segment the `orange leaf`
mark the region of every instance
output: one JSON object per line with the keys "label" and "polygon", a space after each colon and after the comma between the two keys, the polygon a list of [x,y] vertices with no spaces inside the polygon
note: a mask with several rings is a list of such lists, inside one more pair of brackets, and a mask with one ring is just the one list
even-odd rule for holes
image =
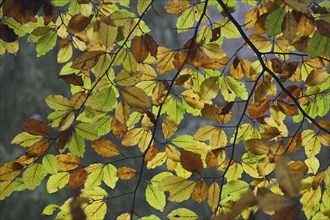
{"label": "orange leaf", "polygon": [[191,195],[193,200],[199,203],[203,202],[207,197],[208,195],[209,187],[207,183],[203,180],[202,180],[198,182],[197,182]]}
{"label": "orange leaf", "polygon": [[173,0],[163,8],[167,11],[167,12],[174,15],[178,15],[182,13],[190,6],[190,2],[187,0]]}
{"label": "orange leaf", "polygon": [[122,180],[128,180],[135,176],[136,172],[136,170],[132,168],[128,167],[120,167],[119,169],[118,167],[117,173],[118,177]]}
{"label": "orange leaf", "polygon": [[105,157],[113,157],[119,155],[119,151],[117,147],[110,141],[105,139],[101,139],[97,140],[92,143],[92,147],[98,155]]}
{"label": "orange leaf", "polygon": [[149,53],[148,48],[144,41],[143,36],[143,35],[138,37],[137,38],[134,42],[132,46],[132,52],[137,62],[141,63],[142,62],[146,59]]}
{"label": "orange leaf", "polygon": [[181,153],[180,160],[182,167],[186,170],[192,172],[197,172],[200,174],[202,173],[203,169],[203,164],[200,155],[189,151],[182,150],[180,153]]}
{"label": "orange leaf", "polygon": [[257,103],[250,103],[248,107],[248,110],[251,118],[257,119],[258,118],[262,118],[264,115],[268,110],[270,105],[270,100],[266,99],[263,99],[263,100]]}
{"label": "orange leaf", "polygon": [[296,105],[291,105],[281,100],[277,100],[277,103],[279,108],[285,115],[290,116],[298,115],[299,114],[298,109]]}
{"label": "orange leaf", "polygon": [[58,171],[65,171],[72,170],[76,168],[80,165],[80,159],[76,157],[69,153],[67,154],[62,154],[56,155],[56,159],[58,160],[59,166]]}
{"label": "orange leaf", "polygon": [[70,174],[69,185],[69,187],[70,189],[74,189],[78,187],[84,183],[87,178],[88,175],[85,169],[83,168],[79,168],[81,169],[76,170]]}
{"label": "orange leaf", "polygon": [[47,140],[43,140],[39,141],[34,144],[28,149],[27,156],[32,157],[39,157],[43,155],[48,149],[49,145],[49,141]]}
{"label": "orange leaf", "polygon": [[44,123],[41,121],[34,119],[25,119],[24,122],[24,130],[29,133],[35,135],[40,135],[44,136],[48,135],[48,126]]}
{"label": "orange leaf", "polygon": [[144,159],[146,161],[150,161],[155,157],[158,152],[158,146],[157,144],[153,144],[153,146],[152,144],[146,152]]}
{"label": "orange leaf", "polygon": [[24,168],[20,163],[16,162],[10,162],[3,164],[0,168],[0,180],[3,181],[7,181],[12,180],[20,174],[22,169]]}

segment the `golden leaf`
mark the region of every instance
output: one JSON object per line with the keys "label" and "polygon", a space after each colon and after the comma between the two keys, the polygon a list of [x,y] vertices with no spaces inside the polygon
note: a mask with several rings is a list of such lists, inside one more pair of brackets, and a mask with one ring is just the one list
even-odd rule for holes
{"label": "golden leaf", "polygon": [[119,167],[117,171],[117,173],[118,177],[122,180],[128,180],[135,176],[136,172],[136,170],[132,168],[128,167]]}
{"label": "golden leaf", "polygon": [[150,100],[146,93],[141,89],[137,87],[126,87],[122,89],[122,95],[126,102],[131,106],[137,111],[141,113],[146,113],[151,105]]}
{"label": "golden leaf", "polygon": [[67,153],[69,154],[62,154],[56,155],[56,159],[57,159],[59,164],[58,171],[62,172],[63,171],[67,171],[72,170],[79,166],[80,164],[80,160],[79,158],[72,155],[73,154]]}
{"label": "golden leaf", "polygon": [[197,182],[195,186],[191,196],[193,200],[199,203],[203,202],[207,197],[208,196],[209,188],[208,184],[203,180]]}
{"label": "golden leaf", "polygon": [[87,178],[88,175],[85,169],[83,168],[79,168],[81,169],[76,170],[70,174],[69,183],[69,187],[70,189],[74,189],[78,187],[84,183]]}
{"label": "golden leaf", "polygon": [[105,157],[113,157],[119,155],[119,151],[117,147],[110,141],[105,139],[98,139],[92,143],[92,147],[98,155]]}

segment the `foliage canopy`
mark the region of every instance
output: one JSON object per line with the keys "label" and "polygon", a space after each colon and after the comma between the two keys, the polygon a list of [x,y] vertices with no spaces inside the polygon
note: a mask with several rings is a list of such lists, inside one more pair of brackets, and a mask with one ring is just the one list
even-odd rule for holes
{"label": "foliage canopy", "polygon": [[[146,14],[153,14],[153,19],[163,19],[153,7],[155,0],[44,0],[18,1],[2,0],[1,4],[0,53],[17,53],[19,49],[19,37],[36,44],[36,57],[42,56],[54,48],[59,46],[57,62],[64,65],[58,76],[70,86],[72,96],[50,95],[45,100],[51,111],[47,123],[30,118],[24,121],[24,131],[15,136],[11,143],[26,148],[26,153],[0,166],[0,200],[7,198],[14,192],[36,189],[43,181],[47,181],[47,193],[54,193],[64,188],[72,189],[73,195],[61,204],[49,204],[43,209],[42,215],[54,215],[56,219],[103,219],[106,215],[113,219],[121,220],[134,218],[159,220],[160,213],[171,208],[166,215],[168,219],[234,219],[241,215],[245,220],[259,212],[269,215],[274,219],[296,219],[300,209],[307,219],[328,219],[330,215],[330,170],[327,163],[319,159],[320,152],[329,153],[330,138],[329,131],[330,78],[328,73],[330,52],[330,2],[317,3],[310,0],[241,0],[176,0],[166,1],[163,8],[169,16],[177,16],[176,31],[185,41],[180,48],[169,48],[159,44],[149,28],[145,19]],[[200,121],[201,127],[195,130],[181,130],[179,125],[191,120]],[[128,201],[122,210],[111,206],[112,201],[119,198]],[[247,8],[244,20],[236,18],[235,10],[239,7]],[[196,205],[208,207],[206,217],[195,210]],[[87,161],[91,151],[100,157],[99,161]],[[136,203],[150,206],[154,210],[148,213]],[[231,54],[223,48],[227,43],[236,51]],[[176,204],[187,200],[193,201],[180,208]],[[145,201],[137,201],[137,194],[144,194]]]}

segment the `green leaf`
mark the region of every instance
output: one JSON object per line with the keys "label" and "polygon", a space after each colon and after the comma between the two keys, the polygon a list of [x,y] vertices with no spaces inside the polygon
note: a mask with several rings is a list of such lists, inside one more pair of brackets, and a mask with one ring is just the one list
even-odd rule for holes
{"label": "green leaf", "polygon": [[147,187],[145,192],[146,200],[149,204],[149,205],[158,210],[163,211],[165,207],[166,203],[166,198],[165,193],[159,190],[154,186],[150,184]]}
{"label": "green leaf", "polygon": [[6,24],[12,29],[13,29],[16,34],[20,37],[24,36],[27,32],[27,30],[22,24],[18,22],[13,18],[9,18],[5,20],[5,24]]}
{"label": "green leaf", "polygon": [[195,21],[195,17],[193,8],[189,8],[180,15],[177,21],[176,27],[178,28],[178,32],[182,32],[186,31],[193,26]]}
{"label": "green leaf", "polygon": [[281,27],[284,17],[286,13],[285,8],[279,8],[274,11],[270,13],[267,17],[265,25],[266,29],[266,33],[270,36],[275,36],[281,33],[282,31]]}
{"label": "green leaf", "polygon": [[240,198],[242,193],[246,192],[249,188],[249,184],[246,182],[239,180],[235,181],[231,181],[224,185],[222,191],[222,198],[221,203],[224,204],[229,201],[238,201]]}
{"label": "green leaf", "polygon": [[195,140],[194,140],[193,136],[189,135],[180,135],[182,136],[178,136],[172,140],[172,143],[179,147],[184,149],[187,148],[193,148],[199,144],[199,142]]}
{"label": "green leaf", "polygon": [[111,48],[117,36],[117,34],[118,28],[113,26],[108,25],[103,22],[101,22],[100,25],[99,34],[100,32],[100,39],[103,45],[107,48]]}
{"label": "green leaf", "polygon": [[110,116],[105,116],[101,118],[98,121],[94,122],[94,126],[97,128],[98,132],[98,136],[102,136],[108,134],[111,130],[111,125],[112,117]]}
{"label": "green leaf", "polygon": [[225,100],[228,102],[234,101],[237,96],[243,100],[246,100],[248,97],[248,93],[247,91],[244,83],[236,80],[230,76],[225,76],[227,77],[220,77],[219,79],[219,83],[220,89]]}
{"label": "green leaf", "polygon": [[161,180],[157,188],[163,191],[169,191],[170,193],[169,201],[176,202],[181,202],[185,200],[189,199],[196,183],[193,181],[187,181],[185,178],[176,176],[168,176]]}
{"label": "green leaf", "polygon": [[193,220],[198,218],[198,215],[194,212],[188,209],[184,208],[179,208],[170,212],[167,216],[168,219],[171,220]]}
{"label": "green leaf", "polygon": [[79,123],[75,128],[75,130],[76,134],[86,140],[95,140],[99,137],[98,135],[98,131],[96,127],[95,127],[93,123]]}
{"label": "green leaf", "polygon": [[43,158],[42,160],[42,164],[46,172],[50,174],[56,174],[58,171],[58,161],[54,155],[50,154],[46,154]]}
{"label": "green leaf", "polygon": [[330,38],[328,38],[319,34],[320,33],[316,32],[311,39],[308,40],[307,49],[307,53],[309,58],[314,58],[320,55],[326,54],[324,55],[330,56]]}
{"label": "green leaf", "polygon": [[77,134],[77,132],[73,132],[68,142],[68,148],[73,155],[79,157],[83,157],[84,155],[85,150],[85,146],[84,139]]}
{"label": "green leaf", "polygon": [[26,189],[26,186],[25,186],[23,178],[16,178],[13,183],[14,191],[18,191],[16,192],[22,191]]}
{"label": "green leaf", "polygon": [[84,211],[86,214],[87,219],[94,220],[104,219],[104,217],[107,211],[107,206],[105,202],[101,201],[96,201],[92,203],[87,205],[84,209]]}
{"label": "green leaf", "polygon": [[118,180],[117,172],[117,168],[111,164],[107,164],[109,165],[104,166],[103,171],[103,180],[106,185],[113,189],[114,189]]}
{"label": "green leaf", "polygon": [[145,216],[141,218],[138,219],[140,220],[161,220],[158,216],[154,215],[149,215],[151,216]]}
{"label": "green leaf", "polygon": [[48,193],[53,193],[58,191],[58,190],[63,188],[69,182],[70,174],[69,172],[61,172],[50,176],[47,182],[47,189]]}
{"label": "green leaf", "polygon": [[55,47],[57,38],[57,36],[56,32],[52,31],[50,31],[45,35],[41,37],[40,38],[37,43],[36,47],[37,57],[39,57],[46,54],[48,52]]}
{"label": "green leaf", "polygon": [[69,0],[50,0],[50,3],[54,6],[60,6],[61,7],[69,3],[71,1]]}
{"label": "green leaf", "polygon": [[202,82],[201,87],[200,95],[201,99],[206,100],[210,100],[216,97],[218,93],[219,89],[218,78],[216,77],[211,77]]}
{"label": "green leaf", "polygon": [[147,8],[152,1],[153,0],[138,0],[137,5],[137,10],[139,15],[141,15]]}
{"label": "green leaf", "polygon": [[221,36],[225,36],[223,37],[231,39],[241,38],[241,35],[234,24],[232,22],[225,19],[216,22],[217,26],[220,26],[221,28]]}
{"label": "green leaf", "polygon": [[110,87],[102,90],[98,93],[95,99],[95,104],[98,108],[100,110],[104,111],[108,111],[116,106],[117,102],[116,98],[116,94],[112,87]]}
{"label": "green leaf", "polygon": [[11,144],[16,144],[25,147],[29,147],[33,145],[35,143],[39,141],[43,138],[43,136],[37,135],[33,135],[26,132],[22,132],[14,137],[14,138],[11,142]]}
{"label": "green leaf", "polygon": [[0,200],[4,200],[5,198],[10,196],[12,193],[14,188],[13,185],[13,181],[4,181],[0,182]]}
{"label": "green leaf", "polygon": [[27,189],[33,190],[38,186],[39,186],[41,182],[44,178],[46,175],[44,167],[41,164],[37,163],[29,167],[24,171],[23,176],[24,183]]}
{"label": "green leaf", "polygon": [[59,205],[54,204],[50,204],[46,206],[43,210],[42,214],[45,215],[52,215],[55,210],[59,208]]}
{"label": "green leaf", "polygon": [[100,200],[109,195],[108,194],[104,189],[103,189],[99,187],[94,187],[96,188],[86,189],[86,188],[81,191],[81,197],[83,197],[93,200]]}
{"label": "green leaf", "polygon": [[183,105],[180,101],[173,98],[170,98],[166,104],[165,105],[166,111],[168,115],[169,119],[177,123],[178,124],[181,122],[184,117],[184,114],[185,110]]}
{"label": "green leaf", "polygon": [[103,165],[96,170],[90,173],[87,178],[84,184],[85,188],[92,188],[96,187],[100,185],[102,181],[104,176],[103,167]]}
{"label": "green leaf", "polygon": [[46,103],[49,107],[50,108],[56,110],[68,111],[72,110],[72,107],[70,101],[66,98],[60,95],[53,95],[51,96],[47,96],[45,99]]}

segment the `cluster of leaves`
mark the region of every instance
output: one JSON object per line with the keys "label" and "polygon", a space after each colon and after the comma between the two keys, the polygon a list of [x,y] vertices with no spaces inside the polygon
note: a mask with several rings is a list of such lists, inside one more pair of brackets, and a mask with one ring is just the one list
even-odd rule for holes
{"label": "cluster of leaves", "polygon": [[[177,16],[177,33],[188,38],[180,49],[159,46],[143,19],[147,13],[154,13],[155,19],[160,19],[152,9],[155,0],[52,0],[10,1],[6,0],[1,2],[0,53],[17,53],[19,46],[18,38],[25,36],[28,42],[36,43],[36,53],[39,58],[59,44],[57,62],[65,64],[58,76],[71,86],[72,97],[53,95],[46,97],[46,103],[52,111],[48,116],[48,124],[31,118],[24,121],[24,132],[18,134],[10,143],[27,148],[26,153],[0,167],[0,195],[1,201],[16,191],[35,190],[46,177],[48,193],[53,193],[67,186],[76,193],[61,205],[49,204],[43,211],[44,215],[56,214],[56,219],[104,219],[113,198],[130,195],[131,206],[115,218],[121,220],[136,217],[143,219],[158,219],[156,210],[163,211],[168,203],[182,202],[189,199],[209,207],[210,216],[203,216],[187,208],[176,208],[167,214],[168,219],[195,219],[199,218],[232,219],[241,216],[246,219],[261,211],[277,219],[295,219],[300,209],[308,219],[328,219],[330,215],[330,170],[327,163],[322,168],[318,156],[320,152],[328,152],[330,122],[325,119],[329,110],[330,77],[327,71],[330,53],[330,3],[317,4],[310,0],[259,0],[206,0],[202,1],[184,0],[167,1],[164,10],[171,16]],[[138,189],[145,189],[145,202],[155,209],[155,213],[143,213],[136,210]],[[204,126],[186,133],[179,132],[182,122],[192,120],[202,121]],[[83,164],[82,160],[89,157],[85,152],[88,147],[101,157],[107,158],[107,162]],[[236,8],[243,5],[249,8],[242,25],[232,15]],[[239,43],[242,38],[244,42],[231,57],[221,46],[226,42],[233,42],[232,47]],[[129,181],[133,189],[114,194],[119,183]],[[117,166],[120,161],[133,161],[138,166]],[[79,51],[79,56],[73,56],[74,51]],[[133,156],[125,155],[131,151]],[[299,152],[305,155],[297,157]]]}

